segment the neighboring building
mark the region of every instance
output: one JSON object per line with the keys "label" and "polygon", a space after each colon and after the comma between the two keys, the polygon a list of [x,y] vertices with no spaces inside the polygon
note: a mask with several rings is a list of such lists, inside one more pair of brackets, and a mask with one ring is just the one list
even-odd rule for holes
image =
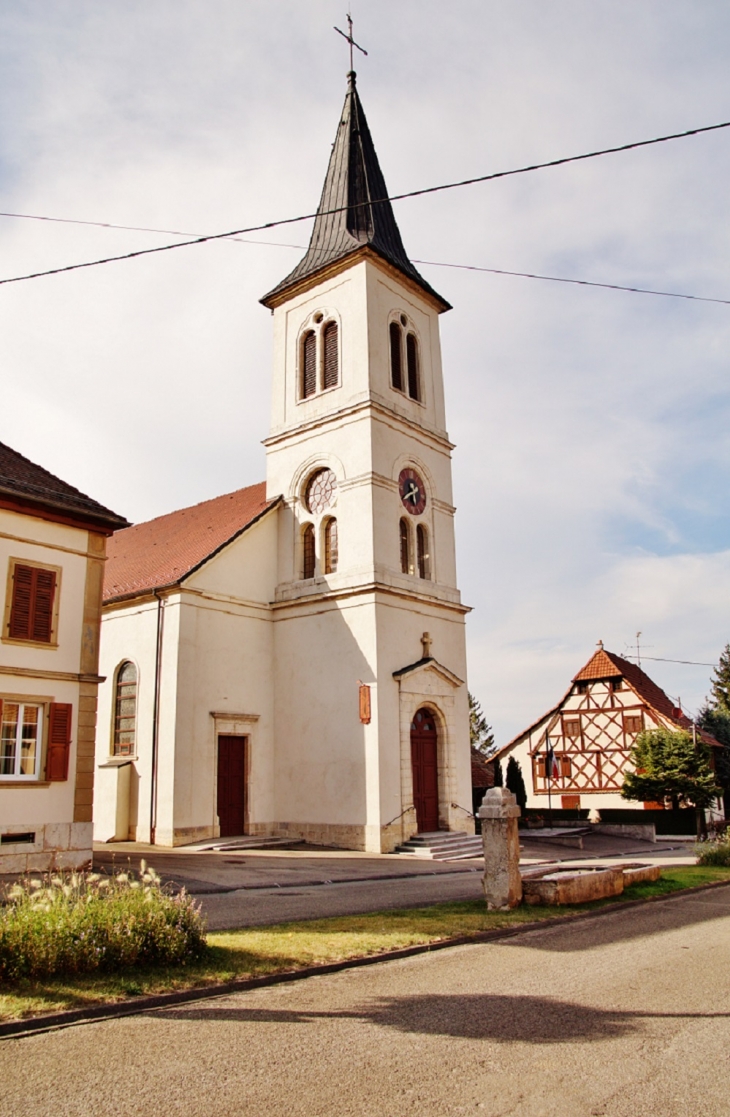
{"label": "neighboring building", "polygon": [[471,751],[472,811],[476,815],[486,792],[495,785],[495,764],[493,759],[487,759],[479,750],[472,746]]}
{"label": "neighboring building", "polygon": [[417,831],[472,830],[464,614],[456,582],[451,454],[445,423],[438,316],[449,307],[407,259],[393,212],[352,74],[308,251],[295,270],[262,300],[274,316],[273,406],[266,482],[120,532],[112,539],[106,583],[101,663],[107,675],[99,721],[97,837],[104,840],[127,837],[168,846],[239,833],[292,836],[358,850],[388,850]]}
{"label": "neighboring building", "polygon": [[0,442],[0,592],[4,592],[0,662],[0,872],[22,872],[28,869],[80,867],[91,859],[94,737],[97,699],[99,631],[106,538],[128,522]]}
{"label": "neighboring building", "polygon": [[[675,703],[636,665],[606,650],[599,643],[599,649],[575,677],[565,695],[555,706],[497,753],[503,762],[510,754],[519,761],[528,794],[527,808],[547,807],[549,789],[553,807],[567,809],[594,808],[605,809],[641,807],[622,798],[620,794],[625,772],[629,766],[629,752],[639,731],[663,727],[673,730],[691,729],[692,723]],[[712,737],[698,730],[698,734],[711,746],[718,745]],[[547,761],[548,749],[552,749],[553,761]],[[649,809],[663,804],[647,803]]]}

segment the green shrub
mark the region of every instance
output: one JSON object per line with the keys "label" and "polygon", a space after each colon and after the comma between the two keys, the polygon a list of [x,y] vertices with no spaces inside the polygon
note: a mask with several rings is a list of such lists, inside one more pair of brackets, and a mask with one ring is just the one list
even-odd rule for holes
{"label": "green shrub", "polygon": [[155,871],[142,863],[138,879],[132,872],[118,872],[109,876],[92,873],[51,873],[41,877],[29,877],[5,891],[5,908],[0,910],[0,979],[36,978],[94,972],[118,972],[128,967],[182,965],[201,957],[206,950],[204,925],[199,907],[184,890],[174,896],[163,888]]}
{"label": "green shrub", "polygon": [[715,840],[700,843],[695,847],[698,863],[702,865],[725,866],[730,866],[730,827]]}

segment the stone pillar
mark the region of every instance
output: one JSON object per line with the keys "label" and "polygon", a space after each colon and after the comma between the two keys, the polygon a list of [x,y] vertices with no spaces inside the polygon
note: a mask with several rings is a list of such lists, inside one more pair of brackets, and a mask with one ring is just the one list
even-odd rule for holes
{"label": "stone pillar", "polygon": [[502,787],[493,787],[486,792],[477,816],[481,821],[485,868],[483,882],[485,897],[489,910],[507,910],[520,904],[522,897],[522,883],[519,868],[519,850],[518,819],[521,813],[514,794]]}

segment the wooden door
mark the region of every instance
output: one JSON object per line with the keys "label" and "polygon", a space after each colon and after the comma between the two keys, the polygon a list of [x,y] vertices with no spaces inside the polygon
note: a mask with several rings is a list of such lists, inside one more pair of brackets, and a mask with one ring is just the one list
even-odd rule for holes
{"label": "wooden door", "polygon": [[411,726],[411,750],[413,785],[413,797],[419,833],[433,832],[438,830],[439,822],[439,800],[437,746],[437,733],[435,720],[432,713],[427,709],[420,709],[416,714]]}
{"label": "wooden door", "polygon": [[217,806],[221,838],[244,835],[246,800],[246,737],[220,735],[218,739]]}

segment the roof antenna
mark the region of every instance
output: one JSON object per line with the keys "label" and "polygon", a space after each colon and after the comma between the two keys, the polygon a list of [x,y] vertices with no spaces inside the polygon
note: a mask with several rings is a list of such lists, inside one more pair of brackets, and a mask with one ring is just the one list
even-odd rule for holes
{"label": "roof antenna", "polygon": [[642,634],[641,630],[636,632],[636,652],[637,664],[641,669],[640,646],[640,638]]}
{"label": "roof antenna", "polygon": [[350,67],[348,77],[355,78],[353,52],[353,47],[357,48],[363,55],[367,56],[368,52],[357,43],[355,41],[353,37],[353,21],[349,9],[347,15],[348,29],[348,33],[346,34],[335,26],[334,28],[342,37],[346,39],[349,44]]}

